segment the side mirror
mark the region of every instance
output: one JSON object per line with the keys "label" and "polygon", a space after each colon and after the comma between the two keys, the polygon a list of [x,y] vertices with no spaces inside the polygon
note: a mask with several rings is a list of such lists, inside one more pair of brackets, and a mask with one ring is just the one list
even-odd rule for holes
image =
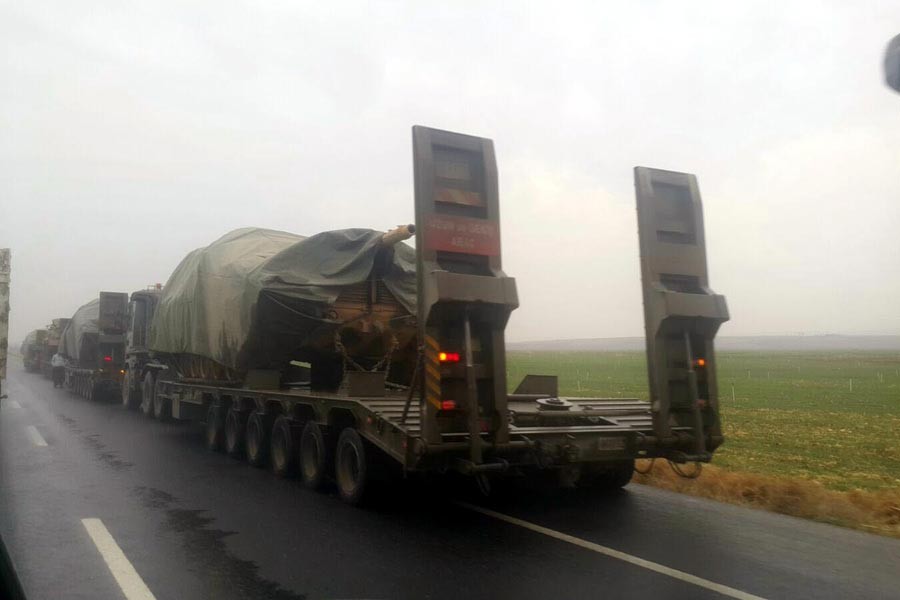
{"label": "side mirror", "polygon": [[900,35],[897,35],[890,41],[886,50],[884,62],[885,80],[888,86],[896,91],[900,92]]}

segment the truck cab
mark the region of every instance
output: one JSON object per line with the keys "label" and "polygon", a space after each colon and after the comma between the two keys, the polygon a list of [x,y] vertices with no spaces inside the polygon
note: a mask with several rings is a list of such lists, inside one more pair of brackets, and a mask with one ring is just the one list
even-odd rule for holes
{"label": "truck cab", "polygon": [[127,307],[127,328],[125,336],[124,353],[124,374],[122,384],[122,404],[129,408],[136,408],[141,402],[141,386],[146,368],[151,361],[149,345],[150,328],[157,305],[162,294],[162,287],[160,283],[132,293]]}

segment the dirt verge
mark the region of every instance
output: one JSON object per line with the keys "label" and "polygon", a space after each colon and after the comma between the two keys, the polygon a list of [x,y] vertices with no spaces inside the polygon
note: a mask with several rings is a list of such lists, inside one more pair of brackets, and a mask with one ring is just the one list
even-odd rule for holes
{"label": "dirt verge", "polygon": [[[900,490],[865,491],[861,490],[843,491],[830,490],[815,481],[725,470],[712,465],[706,465],[700,477],[695,479],[687,479],[677,475],[666,461],[657,459],[650,468],[650,461],[638,461],[638,469],[647,473],[636,473],[633,481],[678,492],[838,525],[878,534],[900,538]],[[694,467],[685,465],[682,469],[689,474]]]}

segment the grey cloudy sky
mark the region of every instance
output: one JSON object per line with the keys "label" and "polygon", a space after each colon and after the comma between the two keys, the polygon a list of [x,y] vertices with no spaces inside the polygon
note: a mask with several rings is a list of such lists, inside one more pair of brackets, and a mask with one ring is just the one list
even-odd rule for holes
{"label": "grey cloudy sky", "polygon": [[67,316],[102,289],[128,291],[164,280],[186,253],[234,228],[255,225],[301,233],[356,226],[384,229],[413,219],[410,125],[421,124],[494,138],[500,173],[505,270],[518,279],[521,304],[507,328],[509,340],[642,335],[642,323],[632,166],[641,165],[695,172],[703,192],[712,288],[728,297],[733,320],[722,329],[729,335],[779,333],[900,333],[900,97],[882,85],[881,62],[885,44],[900,31],[900,2],[696,2],[544,3],[58,2],[13,0],[0,2],[0,245],[13,248],[12,340],[58,316]]}

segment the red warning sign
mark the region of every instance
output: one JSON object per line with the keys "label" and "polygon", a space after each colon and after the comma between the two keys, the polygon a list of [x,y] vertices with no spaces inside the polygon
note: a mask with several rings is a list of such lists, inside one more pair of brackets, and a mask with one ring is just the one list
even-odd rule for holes
{"label": "red warning sign", "polygon": [[455,252],[491,256],[500,256],[500,244],[498,223],[482,219],[448,215],[432,214],[427,217],[425,235],[425,248],[430,250]]}

